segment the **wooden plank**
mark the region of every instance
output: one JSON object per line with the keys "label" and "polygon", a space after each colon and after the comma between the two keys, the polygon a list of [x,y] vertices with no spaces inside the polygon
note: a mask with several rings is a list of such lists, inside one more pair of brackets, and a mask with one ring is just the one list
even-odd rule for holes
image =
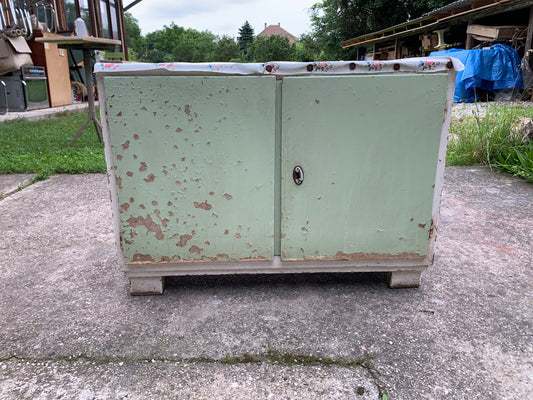
{"label": "wooden plank", "polygon": [[[34,39],[28,42],[32,52],[32,59],[35,65],[40,66],[44,66],[46,70],[50,104],[51,107],[69,105],[73,103],[71,88],[70,75],[67,50],[58,48],[57,44],[49,43],[40,43]],[[36,40],[41,34],[44,38],[62,36],[51,33],[35,31]]]}
{"label": "wooden plank", "polygon": [[[529,24],[528,23],[527,37],[525,47],[525,52],[526,52],[532,48],[533,32],[533,5],[530,9]],[[530,62],[531,64],[531,60],[529,60]]]}
{"label": "wooden plank", "polygon": [[508,39],[512,39],[515,34],[517,30],[521,30],[525,28],[525,26],[489,26],[474,24],[472,24],[467,27],[467,34],[473,35],[475,38],[479,37],[479,40],[487,40]]}
{"label": "wooden plank", "polygon": [[60,37],[50,37],[36,38],[35,41],[42,43],[55,43],[61,48],[79,49],[80,50],[84,49],[105,50],[114,50],[116,46],[120,46],[122,42],[118,40],[88,36],[62,36]]}

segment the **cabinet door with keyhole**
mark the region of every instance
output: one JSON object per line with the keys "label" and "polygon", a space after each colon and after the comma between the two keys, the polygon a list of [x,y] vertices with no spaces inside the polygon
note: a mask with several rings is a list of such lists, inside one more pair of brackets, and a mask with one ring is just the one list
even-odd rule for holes
{"label": "cabinet door with keyhole", "polygon": [[327,260],[424,259],[428,254],[428,239],[432,225],[432,214],[437,162],[446,103],[447,75],[375,75],[284,78],[282,87],[281,260]]}

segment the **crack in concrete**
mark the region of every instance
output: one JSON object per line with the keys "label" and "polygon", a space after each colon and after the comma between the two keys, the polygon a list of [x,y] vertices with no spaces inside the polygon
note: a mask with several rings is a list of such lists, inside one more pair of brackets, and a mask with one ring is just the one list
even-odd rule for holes
{"label": "crack in concrete", "polygon": [[0,201],[1,201],[17,193],[30,186],[39,181],[45,180],[50,176],[46,175],[38,174],[32,178],[26,183],[20,185],[15,189],[5,193],[4,192],[0,192]]}
{"label": "crack in concrete", "polygon": [[196,364],[204,363],[209,364],[231,365],[260,364],[266,363],[275,365],[292,366],[320,366],[329,367],[362,368],[368,372],[372,382],[378,390],[380,399],[387,394],[386,387],[380,378],[380,374],[372,363],[373,358],[369,353],[356,360],[338,359],[308,355],[285,353],[270,350],[264,353],[256,354],[246,353],[239,355],[226,356],[222,358],[218,359],[210,357],[192,357],[188,358],[170,357],[165,358],[145,357],[96,357],[85,354],[81,354],[72,356],[59,356],[50,358],[24,357],[13,355],[4,358],[0,358],[0,362],[8,362],[14,360],[22,362],[68,362],[85,361],[100,364],[109,364],[130,363],[153,362]]}

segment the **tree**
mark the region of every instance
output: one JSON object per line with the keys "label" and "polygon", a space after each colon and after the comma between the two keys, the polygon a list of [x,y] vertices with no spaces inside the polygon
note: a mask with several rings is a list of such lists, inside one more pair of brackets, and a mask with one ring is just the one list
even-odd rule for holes
{"label": "tree", "polygon": [[246,21],[239,30],[239,35],[237,41],[239,48],[246,57],[248,53],[248,48],[250,44],[254,41],[254,30],[251,26],[248,21]]}
{"label": "tree", "polygon": [[307,34],[303,34],[299,39],[294,45],[295,54],[294,57],[296,61],[305,62],[319,60],[323,59],[323,52],[320,45],[314,36]]}
{"label": "tree", "polygon": [[341,50],[340,42],[365,34],[370,33],[419,17],[423,14],[452,2],[454,0],[324,0],[315,4],[311,8],[312,13],[311,18],[313,29],[312,34],[324,50],[326,58],[335,59],[347,58],[354,58],[353,49]]}
{"label": "tree", "polygon": [[294,48],[290,43],[288,38],[278,35],[273,35],[268,37],[262,36],[257,37],[249,47],[249,52],[253,61],[257,62],[278,61],[289,61],[294,60]]}
{"label": "tree", "polygon": [[188,62],[205,62],[209,60],[215,47],[214,41],[215,37],[210,31],[202,31],[202,32],[192,29],[187,29],[178,39],[175,44],[172,54],[173,54],[173,61]]}
{"label": "tree", "polygon": [[240,61],[241,55],[240,49],[234,39],[227,36],[223,36],[219,41],[215,43],[214,49],[210,58],[210,61],[226,62],[233,61]]}
{"label": "tree", "polygon": [[143,44],[144,46],[143,38],[141,35],[141,31],[137,19],[134,18],[131,13],[126,12],[124,15],[125,28],[129,59],[132,60],[137,60],[143,52]]}
{"label": "tree", "polygon": [[146,35],[146,48],[144,52],[144,61],[156,63],[163,62],[169,62],[174,61],[174,50],[181,37],[185,32],[184,28],[176,25],[172,22],[170,26],[166,26],[166,24],[162,30],[157,30]]}

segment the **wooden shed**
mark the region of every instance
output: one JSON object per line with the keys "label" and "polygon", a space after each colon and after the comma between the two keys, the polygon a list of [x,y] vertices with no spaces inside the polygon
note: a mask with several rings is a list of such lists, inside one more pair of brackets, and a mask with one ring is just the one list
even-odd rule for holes
{"label": "wooden shed", "polygon": [[460,0],[426,14],[419,18],[375,32],[347,40],[341,43],[342,48],[357,47],[359,58],[382,60],[421,56],[426,56],[433,51],[449,49],[453,47],[467,49],[483,46],[488,42],[500,42],[504,41],[516,49],[521,57],[528,55],[530,64],[532,60],[533,14],[533,0]]}

